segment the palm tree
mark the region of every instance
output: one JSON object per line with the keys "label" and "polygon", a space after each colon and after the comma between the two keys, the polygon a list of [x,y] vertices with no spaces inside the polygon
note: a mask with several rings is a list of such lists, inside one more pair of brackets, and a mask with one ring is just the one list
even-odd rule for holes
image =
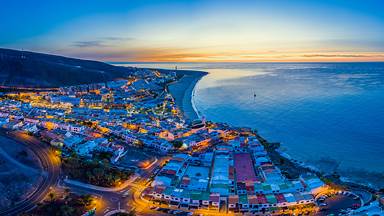
{"label": "palm tree", "polygon": [[135,210],[133,210],[129,212],[128,215],[129,216],[135,216],[136,214]]}
{"label": "palm tree", "polygon": [[92,196],[87,194],[87,195],[82,196],[82,200],[85,206],[89,206],[92,202],[93,200]]}
{"label": "palm tree", "polygon": [[60,207],[60,215],[65,216],[72,216],[74,213],[74,209],[67,205],[64,205]]}
{"label": "palm tree", "polygon": [[64,191],[65,199],[67,199],[68,198],[70,193],[70,189],[69,188],[65,188]]}
{"label": "palm tree", "polygon": [[48,195],[49,197],[51,202],[54,201],[55,197],[56,196],[54,192],[50,192]]}
{"label": "palm tree", "polygon": [[105,176],[104,175],[104,170],[101,168],[95,168],[94,170],[93,168],[93,173],[94,173],[98,181],[101,177]]}

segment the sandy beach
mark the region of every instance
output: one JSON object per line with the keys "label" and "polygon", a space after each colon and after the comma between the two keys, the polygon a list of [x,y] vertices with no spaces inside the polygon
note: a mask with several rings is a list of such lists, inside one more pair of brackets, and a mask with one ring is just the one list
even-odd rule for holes
{"label": "sandy beach", "polygon": [[172,95],[174,98],[176,103],[179,108],[183,113],[186,119],[193,120],[198,118],[198,116],[196,112],[193,107],[191,99],[192,99],[192,95],[194,87],[199,80],[204,76],[208,74],[207,72],[193,71],[177,71],[177,75],[182,75],[182,78],[176,82],[173,83],[168,86],[169,91]]}

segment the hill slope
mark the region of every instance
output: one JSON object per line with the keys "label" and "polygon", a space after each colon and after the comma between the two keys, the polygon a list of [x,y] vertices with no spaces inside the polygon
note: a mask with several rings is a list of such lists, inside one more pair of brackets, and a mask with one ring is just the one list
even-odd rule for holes
{"label": "hill slope", "polygon": [[5,86],[43,87],[54,87],[89,83],[102,82],[128,76],[134,72],[135,68],[123,67],[119,67],[100,62],[88,60],[83,60],[53,55],[7,49],[0,49],[0,85]]}

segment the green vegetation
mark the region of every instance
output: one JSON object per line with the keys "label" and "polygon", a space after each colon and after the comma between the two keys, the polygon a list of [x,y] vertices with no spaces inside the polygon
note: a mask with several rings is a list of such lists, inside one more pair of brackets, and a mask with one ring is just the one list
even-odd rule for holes
{"label": "green vegetation", "polygon": [[91,184],[104,187],[111,187],[116,186],[120,183],[129,179],[129,178],[134,172],[130,170],[120,170],[116,168],[110,166],[109,161],[105,159],[103,160],[94,159],[92,160],[85,160],[81,158],[76,155],[72,155],[71,157],[63,159],[62,167],[64,171],[70,178],[82,181]]}
{"label": "green vegetation", "polygon": [[94,152],[93,154],[93,158],[95,158],[95,160],[101,161],[108,160],[108,161],[112,158],[113,154],[110,152]]}
{"label": "green vegetation", "polygon": [[81,196],[73,194],[67,194],[64,198],[60,199],[55,199],[56,195],[51,195],[54,197],[41,204],[31,212],[23,215],[31,216],[53,216],[57,215],[64,216],[81,215],[93,208],[93,198],[89,195],[83,195]]}
{"label": "green vegetation", "polygon": [[134,210],[132,211],[131,211],[127,213],[121,212],[120,212],[112,215],[115,216],[135,216],[136,214]]}
{"label": "green vegetation", "polygon": [[320,178],[325,184],[329,185],[333,183],[334,179],[331,179],[327,177],[323,176],[320,177]]}
{"label": "green vegetation", "polygon": [[177,149],[181,148],[183,144],[184,143],[180,140],[174,140],[173,142],[172,140],[173,147]]}

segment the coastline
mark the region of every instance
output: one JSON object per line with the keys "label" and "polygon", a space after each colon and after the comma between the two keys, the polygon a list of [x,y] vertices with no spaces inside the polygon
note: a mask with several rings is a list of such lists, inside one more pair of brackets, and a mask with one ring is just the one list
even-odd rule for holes
{"label": "coastline", "polygon": [[[207,72],[195,71],[176,71],[177,75],[182,77],[181,78],[167,86],[170,94],[174,97],[176,105],[177,105],[187,120],[194,120],[200,118],[200,116],[194,105],[193,100],[194,93],[197,82],[203,77],[208,74]],[[310,172],[315,173],[319,176],[325,177],[325,176],[329,177],[334,176],[330,173],[325,173],[321,172],[318,168],[309,165],[301,161],[299,161],[293,158],[285,152],[278,149],[271,150],[276,152],[275,156],[277,159],[284,158],[290,164],[286,167],[289,170],[306,170]],[[352,188],[356,188],[363,189],[369,191],[376,191],[379,189],[369,185],[352,181],[346,181],[340,176],[342,178],[332,179],[332,183],[333,182],[339,185],[348,186]],[[259,134],[257,135],[268,144],[269,142]]]}
{"label": "coastline", "polygon": [[[280,179],[291,181],[297,181],[302,179],[301,176],[306,179],[307,173],[316,174],[317,180],[321,183],[325,183],[333,188],[340,190],[365,190],[370,191],[361,185],[349,185],[342,181],[337,174],[327,175],[316,170],[312,167],[309,167],[299,161],[295,160],[290,156],[279,149],[281,143],[272,143],[260,136],[256,130],[248,127],[236,127],[223,123],[218,123],[217,128],[213,122],[212,127],[206,126],[207,131],[202,131],[204,136],[208,133],[207,137],[211,136],[209,129],[228,131],[229,137],[221,137],[217,142],[209,141],[208,151],[211,151],[210,146],[212,146],[214,155],[217,148],[214,146],[224,144],[233,145],[228,140],[244,137],[251,137],[251,140],[258,140],[257,146],[262,144],[267,152],[264,153],[267,157],[280,173]],[[176,76],[173,72],[171,77],[164,80],[168,83],[160,86],[166,87],[161,89],[160,100],[164,94],[164,90],[174,96],[175,104],[172,104],[172,109],[166,109],[171,117],[175,106],[180,108],[176,117],[178,122],[184,122],[183,117],[188,122],[183,126],[187,129],[191,120],[201,117],[199,112],[194,105],[194,92],[201,89],[196,88],[198,81],[209,73],[194,71],[180,71],[175,70]],[[114,188],[104,188],[70,180],[66,183],[79,186],[86,188],[107,192],[115,192],[120,189]],[[253,170],[258,177],[257,169],[263,168],[262,164],[258,164],[255,158],[250,158],[252,164],[248,169]],[[252,142],[248,144],[244,140],[244,152],[253,157]],[[152,176],[147,176],[145,172],[142,176],[143,180],[149,178],[148,183],[152,180]],[[228,151],[228,154],[234,155],[238,154],[238,150]],[[190,154],[196,153],[196,154],[204,152],[205,151],[195,151],[187,152]],[[311,201],[315,200],[316,196],[312,194]],[[169,101],[168,94],[163,99]],[[262,190],[265,195],[271,192]],[[266,179],[261,182],[269,183]],[[171,151],[172,155],[178,151]],[[142,190],[137,193],[141,195]],[[107,113],[105,117],[110,117]],[[206,79],[200,85],[205,83]],[[157,170],[155,176],[159,173]],[[306,188],[303,182],[303,188]],[[161,99],[157,105],[161,103]],[[113,137],[108,135],[110,139]],[[376,191],[371,192],[376,194]],[[208,173],[213,169],[211,168]],[[263,149],[259,151],[265,151]]]}
{"label": "coastline", "polygon": [[182,77],[180,79],[168,85],[168,89],[170,94],[174,97],[176,105],[177,105],[183,114],[186,119],[190,120],[194,120],[200,118],[196,110],[195,110],[193,102],[192,103],[194,89],[198,81],[203,77],[208,74],[207,72],[195,71],[186,71],[176,71],[177,75]]}

